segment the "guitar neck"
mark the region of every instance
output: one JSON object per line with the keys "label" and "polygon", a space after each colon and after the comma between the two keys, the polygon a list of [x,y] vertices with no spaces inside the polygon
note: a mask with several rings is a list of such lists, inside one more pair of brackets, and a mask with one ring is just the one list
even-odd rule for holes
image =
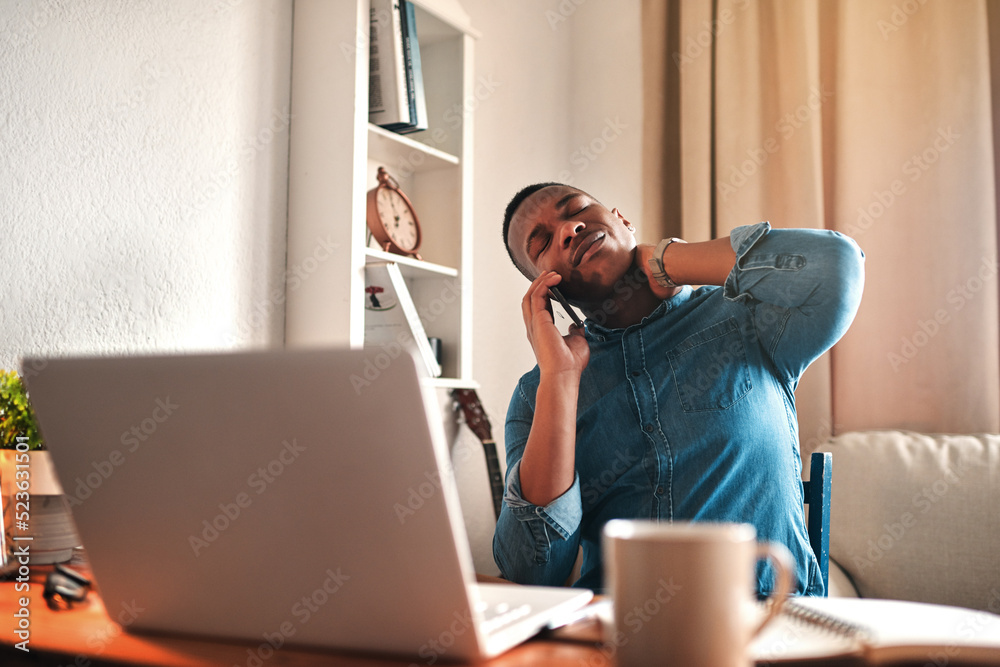
{"label": "guitar neck", "polygon": [[499,518],[502,505],[502,499],[504,491],[504,486],[502,477],[496,448],[495,441],[491,439],[482,439],[484,450],[491,487],[491,493],[496,517]]}
{"label": "guitar neck", "polygon": [[466,423],[483,445],[487,466],[495,515],[499,518],[502,506],[503,488],[503,482],[495,442],[492,437],[490,424],[477,393],[474,389],[457,389],[452,392],[453,397],[462,409],[464,414]]}

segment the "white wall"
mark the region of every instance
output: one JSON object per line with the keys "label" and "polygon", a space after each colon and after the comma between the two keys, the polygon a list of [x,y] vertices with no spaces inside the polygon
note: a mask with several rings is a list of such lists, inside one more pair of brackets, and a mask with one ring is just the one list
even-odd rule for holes
{"label": "white wall", "polygon": [[283,290],[291,6],[287,1],[191,0],[128,3],[94,0],[82,3],[0,0],[0,42],[4,43],[0,74],[0,249],[0,367],[15,367],[21,354],[225,348],[282,344],[283,314],[270,301],[273,290]]}

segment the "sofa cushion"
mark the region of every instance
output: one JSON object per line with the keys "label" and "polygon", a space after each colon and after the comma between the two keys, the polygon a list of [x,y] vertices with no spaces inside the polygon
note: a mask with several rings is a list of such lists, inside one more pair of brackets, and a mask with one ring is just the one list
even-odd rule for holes
{"label": "sofa cushion", "polygon": [[931,435],[894,431],[849,432],[832,438],[824,449],[833,453],[830,554],[848,573],[862,596],[932,602],[1000,612],[1000,435]]}
{"label": "sofa cushion", "polygon": [[851,597],[855,598],[859,596],[853,582],[844,570],[832,557],[829,561],[828,582],[828,586],[827,593],[829,597]]}

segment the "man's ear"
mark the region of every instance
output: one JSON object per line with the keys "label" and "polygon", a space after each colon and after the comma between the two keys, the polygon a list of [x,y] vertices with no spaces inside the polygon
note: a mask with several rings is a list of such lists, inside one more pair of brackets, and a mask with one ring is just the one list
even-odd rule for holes
{"label": "man's ear", "polygon": [[626,228],[635,233],[635,228],[623,215],[617,207],[614,207],[611,212],[617,217],[625,224]]}

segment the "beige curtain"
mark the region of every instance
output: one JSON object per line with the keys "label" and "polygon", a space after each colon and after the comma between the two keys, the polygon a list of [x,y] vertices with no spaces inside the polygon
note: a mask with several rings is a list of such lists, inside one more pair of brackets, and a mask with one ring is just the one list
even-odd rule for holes
{"label": "beige curtain", "polygon": [[[735,226],[767,219],[776,227],[817,227],[843,231],[857,240],[867,255],[867,280],[863,304],[849,334],[807,372],[797,394],[803,451],[809,451],[832,432],[895,427],[926,432],[997,432],[1000,428],[1000,335],[998,324],[996,184],[991,94],[990,25],[986,0],[644,0],[645,128],[646,228],[659,219],[663,225],[650,236],[681,235],[692,241],[726,234]],[[1000,36],[1000,26],[991,0],[992,31]]]}

